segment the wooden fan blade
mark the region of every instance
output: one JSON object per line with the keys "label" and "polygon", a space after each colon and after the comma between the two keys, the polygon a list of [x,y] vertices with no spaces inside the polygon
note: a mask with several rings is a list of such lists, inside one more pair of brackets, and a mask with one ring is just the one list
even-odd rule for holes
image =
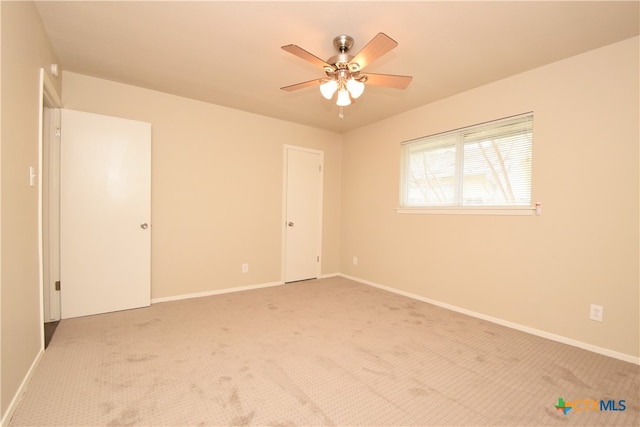
{"label": "wooden fan blade", "polygon": [[322,79],[314,79],[316,80],[312,80],[291,85],[283,87],[280,89],[289,92],[301,89],[320,84],[322,81]]}
{"label": "wooden fan blade", "polygon": [[349,63],[357,63],[360,70],[365,68],[369,64],[375,60],[396,47],[399,44],[384,33],[378,33]]}
{"label": "wooden fan blade", "polygon": [[398,89],[406,89],[409,84],[412,80],[412,76],[393,75],[385,74],[376,74],[368,73],[363,75],[367,77],[365,84],[369,85],[367,84],[382,86]]}
{"label": "wooden fan blade", "polygon": [[327,67],[334,68],[329,64],[328,64],[323,60],[294,44],[289,44],[291,45],[282,46],[282,49],[296,56],[317,66],[322,68]]}

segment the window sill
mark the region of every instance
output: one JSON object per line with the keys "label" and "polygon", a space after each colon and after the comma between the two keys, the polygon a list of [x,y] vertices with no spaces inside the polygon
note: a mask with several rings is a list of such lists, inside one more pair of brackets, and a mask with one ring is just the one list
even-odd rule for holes
{"label": "window sill", "polygon": [[402,214],[417,214],[440,215],[496,215],[519,216],[533,216],[536,210],[535,207],[530,207],[525,206],[521,207],[484,207],[480,208],[476,207],[404,207],[396,208],[396,212]]}

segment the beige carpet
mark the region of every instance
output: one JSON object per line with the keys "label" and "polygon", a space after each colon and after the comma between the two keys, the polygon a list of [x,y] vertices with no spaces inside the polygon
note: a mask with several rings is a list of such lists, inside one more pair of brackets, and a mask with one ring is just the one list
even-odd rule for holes
{"label": "beige carpet", "polygon": [[[11,422],[10,426],[178,425],[182,426],[235,425],[288,426],[329,425],[345,426],[456,425],[478,426],[501,425],[586,425],[639,426],[639,366],[523,333],[341,278],[331,278],[276,287],[159,304],[147,308],[61,321]],[[561,396],[567,402],[583,399],[625,400],[625,411],[570,411],[565,415],[554,407]]]}

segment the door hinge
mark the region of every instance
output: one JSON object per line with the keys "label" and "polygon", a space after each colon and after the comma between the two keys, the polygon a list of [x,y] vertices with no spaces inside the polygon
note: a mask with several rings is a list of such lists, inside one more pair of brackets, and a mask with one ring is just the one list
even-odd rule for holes
{"label": "door hinge", "polygon": [[322,165],[319,165],[319,172],[322,172]]}
{"label": "door hinge", "polygon": [[56,137],[60,138],[61,136],[61,129],[58,127],[56,127],[55,132],[55,137]]}
{"label": "door hinge", "polygon": [[60,291],[61,287],[61,283],[60,281],[56,281],[55,284],[55,289],[56,291]]}
{"label": "door hinge", "polygon": [[318,255],[317,258],[317,262],[321,261],[320,260]]}

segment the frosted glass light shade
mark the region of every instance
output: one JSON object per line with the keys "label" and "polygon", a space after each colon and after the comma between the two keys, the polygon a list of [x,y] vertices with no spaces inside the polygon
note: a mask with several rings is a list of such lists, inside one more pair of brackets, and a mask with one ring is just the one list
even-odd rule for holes
{"label": "frosted glass light shade", "polygon": [[336,81],[334,80],[330,80],[320,85],[320,90],[323,97],[330,100],[337,89],[338,85]]}
{"label": "frosted glass light shade", "polygon": [[342,89],[338,91],[338,95],[336,104],[339,106],[346,106],[351,104],[351,100],[347,89]]}
{"label": "frosted glass light shade", "polygon": [[347,88],[351,94],[351,95],[354,99],[359,97],[363,92],[365,87],[364,83],[358,81],[353,79],[349,79],[346,84]]}

